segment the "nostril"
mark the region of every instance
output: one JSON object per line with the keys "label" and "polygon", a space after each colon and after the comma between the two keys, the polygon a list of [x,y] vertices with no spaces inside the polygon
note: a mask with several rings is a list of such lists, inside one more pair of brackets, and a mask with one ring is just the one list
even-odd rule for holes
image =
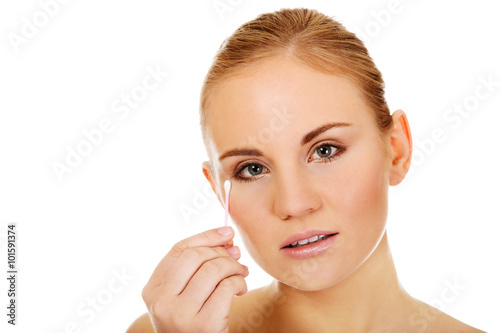
{"label": "nostril", "polygon": [[291,216],[290,215],[286,215],[283,217],[279,217],[283,220],[287,220],[290,219]]}

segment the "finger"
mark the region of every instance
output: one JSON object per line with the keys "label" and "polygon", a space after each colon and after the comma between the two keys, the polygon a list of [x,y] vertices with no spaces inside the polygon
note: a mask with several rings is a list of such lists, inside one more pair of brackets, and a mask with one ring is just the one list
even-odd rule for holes
{"label": "finger", "polygon": [[248,268],[230,257],[221,257],[206,262],[201,266],[191,279],[183,292],[179,295],[179,299],[186,304],[192,304],[195,315],[196,314],[213,292],[222,280],[230,276],[238,274],[242,276],[248,276]]}
{"label": "finger", "polygon": [[175,244],[167,254],[162,259],[154,270],[148,283],[159,283],[168,272],[171,265],[176,259],[180,257],[185,250],[192,248],[205,246],[209,247],[216,246],[221,246],[227,244],[234,236],[234,230],[230,227],[223,227],[205,231],[187,238]]}
{"label": "finger", "polygon": [[208,320],[222,320],[226,318],[230,311],[233,300],[235,295],[243,295],[248,291],[246,283],[243,276],[239,275],[233,275],[221,281],[217,286],[214,291],[205,303],[200,311],[197,315],[202,321],[208,322]]}
{"label": "finger", "polygon": [[238,247],[225,248],[223,247],[197,247],[186,250],[179,259],[170,266],[170,273],[164,277],[163,283],[168,284],[170,293],[176,295],[181,294],[192,278],[204,263],[217,258],[230,257],[236,260],[240,259],[240,251]]}

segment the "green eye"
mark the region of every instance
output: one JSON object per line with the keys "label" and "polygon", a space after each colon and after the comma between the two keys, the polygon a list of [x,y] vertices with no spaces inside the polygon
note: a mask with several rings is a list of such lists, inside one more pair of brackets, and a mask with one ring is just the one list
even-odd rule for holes
{"label": "green eye", "polygon": [[251,176],[255,176],[261,174],[263,170],[262,166],[257,164],[251,164],[247,166],[246,169]]}
{"label": "green eye", "polygon": [[325,145],[318,147],[316,150],[317,155],[321,158],[324,158],[330,156],[332,153],[332,146],[328,145]]}
{"label": "green eye", "polygon": [[250,182],[262,178],[265,174],[269,173],[268,168],[261,164],[257,163],[250,163],[252,162],[242,165],[233,175],[233,179],[234,178],[239,181]]}
{"label": "green eye", "polygon": [[342,149],[331,144],[325,144],[318,146],[314,151],[313,155],[312,155],[310,160],[314,160],[324,162],[329,162],[333,161],[333,159],[337,158],[343,151],[345,149]]}

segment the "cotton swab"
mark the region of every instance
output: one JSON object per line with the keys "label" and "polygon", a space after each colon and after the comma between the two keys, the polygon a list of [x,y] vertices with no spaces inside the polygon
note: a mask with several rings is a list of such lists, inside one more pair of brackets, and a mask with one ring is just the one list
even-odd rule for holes
{"label": "cotton swab", "polygon": [[228,226],[229,205],[229,197],[231,188],[231,184],[230,180],[226,180],[224,183],[225,199],[225,217],[224,222],[225,226]]}

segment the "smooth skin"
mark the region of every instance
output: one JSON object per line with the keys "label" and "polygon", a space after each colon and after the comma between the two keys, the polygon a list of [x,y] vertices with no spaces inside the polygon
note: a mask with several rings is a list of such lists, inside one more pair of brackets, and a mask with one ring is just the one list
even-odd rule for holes
{"label": "smooth skin", "polygon": [[[398,110],[392,114],[394,126],[391,132],[383,137],[376,124],[372,112],[365,102],[358,87],[347,78],[318,72],[288,57],[281,57],[262,61],[243,74],[227,79],[211,96],[208,104],[207,143],[210,162],[203,163],[203,171],[222,204],[224,180],[231,179],[231,215],[249,252],[257,263],[275,279],[270,285],[247,293],[244,278],[248,272],[236,261],[239,257],[229,257],[225,244],[231,239],[218,239],[213,231],[194,236],[176,245],[158,266],[142,293],[149,312],[134,322],[127,332],[465,332],[481,332],[408,295],[399,283],[388,243],[386,230],[388,186],[398,185],[407,173],[411,162],[412,142],[408,121],[404,111]],[[329,250],[308,259],[297,259],[286,256],[280,249],[284,240],[293,234],[312,229],[330,230],[339,234]],[[344,126],[324,127],[335,122]]]}

